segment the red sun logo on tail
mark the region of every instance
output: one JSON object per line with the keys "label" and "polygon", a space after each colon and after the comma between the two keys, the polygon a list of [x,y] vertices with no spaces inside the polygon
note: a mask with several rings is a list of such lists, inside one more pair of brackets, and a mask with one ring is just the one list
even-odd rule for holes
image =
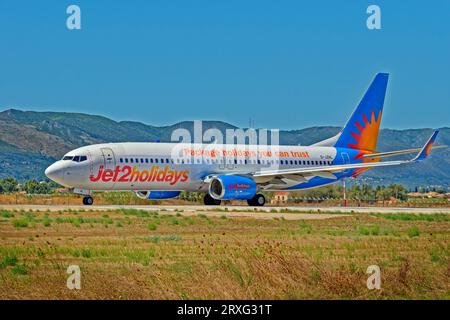
{"label": "red sun logo on tail", "polygon": [[[356,140],[356,143],[352,143],[348,144],[349,149],[350,148],[359,150],[359,153],[355,157],[355,159],[362,159],[362,162],[376,162],[380,159],[366,159],[362,155],[371,153],[375,150],[377,142],[378,134],[382,116],[382,112],[380,109],[377,116],[375,116],[375,112],[371,109],[370,120],[362,113],[363,123],[361,124],[355,120],[355,125],[359,132],[351,132],[352,137]],[[356,177],[366,170],[366,168],[359,168],[354,170],[353,176]]]}

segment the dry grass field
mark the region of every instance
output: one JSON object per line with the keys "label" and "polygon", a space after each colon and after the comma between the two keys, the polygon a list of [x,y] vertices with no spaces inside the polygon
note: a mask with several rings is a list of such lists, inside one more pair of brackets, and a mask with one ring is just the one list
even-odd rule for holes
{"label": "dry grass field", "polygon": [[[210,216],[201,213],[187,216],[184,212],[152,212],[129,209],[96,212],[81,210],[41,211],[0,210],[0,299],[274,299],[450,299],[450,214],[336,214],[333,218],[293,220],[283,219],[258,219],[246,217]],[[382,290],[367,290],[367,266],[376,264],[381,268]],[[81,290],[69,290],[66,286],[68,265],[78,265],[81,270]]]}

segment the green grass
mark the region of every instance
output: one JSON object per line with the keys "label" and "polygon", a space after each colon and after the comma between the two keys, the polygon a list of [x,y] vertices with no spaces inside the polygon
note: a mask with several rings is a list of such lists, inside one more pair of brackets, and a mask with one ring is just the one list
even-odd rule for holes
{"label": "green grass", "polygon": [[151,231],[155,231],[157,228],[157,224],[155,223],[150,223],[147,225],[147,229]]}
{"label": "green grass", "polygon": [[376,236],[380,235],[380,228],[377,224],[376,226],[367,226],[359,227],[358,230],[359,235],[367,236],[372,235],[372,236]]}
{"label": "green grass", "polygon": [[310,234],[312,230],[312,225],[309,224],[304,221],[301,221],[299,225],[300,229],[308,234]]}
{"label": "green grass", "polygon": [[134,216],[143,218],[147,218],[152,216],[153,215],[158,215],[158,213],[156,212],[152,212],[144,210],[132,209],[127,209],[121,208],[123,209],[118,209],[119,212],[127,216]]}
{"label": "green grass", "polygon": [[1,212],[0,210],[0,216],[4,218],[9,218],[14,217],[16,216],[12,213],[6,210],[2,210]]}
{"label": "green grass", "polygon": [[132,262],[138,263],[144,266],[148,266],[150,264],[151,260],[155,255],[155,250],[151,248],[143,250],[144,249],[133,249],[126,251],[124,255]]}
{"label": "green grass", "polygon": [[449,222],[450,220],[450,215],[446,214],[432,213],[434,214],[427,214],[399,213],[390,213],[388,214],[383,213],[379,214],[375,214],[375,216],[380,217],[391,220],[412,221],[418,221],[441,222]]}
{"label": "green grass", "polygon": [[81,256],[85,258],[91,258],[93,255],[92,251],[90,250],[92,249],[84,248],[81,251]]}
{"label": "green grass", "polygon": [[174,235],[158,236],[160,235],[154,236],[150,236],[136,239],[140,239],[146,242],[157,243],[158,243],[161,241],[181,241],[182,239],[183,238],[179,235],[173,234]]}
{"label": "green grass", "polygon": [[45,227],[49,227],[51,224],[51,219],[47,217],[46,216],[43,220],[43,222],[42,222]]}
{"label": "green grass", "polygon": [[27,275],[29,273],[29,269],[26,265],[22,264],[18,264],[14,266],[11,271],[14,275]]}
{"label": "green grass", "polygon": [[29,224],[29,223],[27,219],[16,219],[12,221],[13,226],[16,228],[27,228]]}
{"label": "green grass", "polygon": [[4,256],[0,263],[0,269],[3,269],[7,267],[8,266],[15,266],[17,264],[18,260],[16,256]]}
{"label": "green grass", "polygon": [[420,232],[418,228],[417,227],[413,227],[408,230],[408,236],[412,238],[413,237],[418,237],[420,234]]}

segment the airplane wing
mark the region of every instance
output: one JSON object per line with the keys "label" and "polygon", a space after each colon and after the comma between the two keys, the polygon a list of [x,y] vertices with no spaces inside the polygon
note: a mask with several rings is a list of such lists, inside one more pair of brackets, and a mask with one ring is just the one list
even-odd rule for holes
{"label": "airplane wing", "polygon": [[435,131],[418,153],[413,159],[407,160],[376,162],[359,163],[324,166],[318,166],[302,168],[298,168],[278,170],[263,170],[249,174],[258,182],[266,182],[272,184],[285,184],[306,181],[313,177],[318,176],[331,179],[337,179],[334,173],[350,169],[368,168],[392,166],[416,162],[425,159],[428,155],[439,131]]}

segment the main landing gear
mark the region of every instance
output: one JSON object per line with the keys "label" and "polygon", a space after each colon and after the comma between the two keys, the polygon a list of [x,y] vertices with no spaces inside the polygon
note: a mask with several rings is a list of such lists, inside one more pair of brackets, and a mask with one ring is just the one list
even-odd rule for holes
{"label": "main landing gear", "polygon": [[249,206],[264,206],[266,200],[264,196],[265,195],[260,194],[256,194],[252,199],[248,199],[247,202]]}
{"label": "main landing gear", "polygon": [[83,199],[83,204],[86,205],[92,205],[94,201],[92,196],[85,196]]}
{"label": "main landing gear", "polygon": [[207,205],[219,205],[221,204],[221,200],[218,200],[213,198],[207,193],[206,193],[203,200],[204,200],[204,204]]}

